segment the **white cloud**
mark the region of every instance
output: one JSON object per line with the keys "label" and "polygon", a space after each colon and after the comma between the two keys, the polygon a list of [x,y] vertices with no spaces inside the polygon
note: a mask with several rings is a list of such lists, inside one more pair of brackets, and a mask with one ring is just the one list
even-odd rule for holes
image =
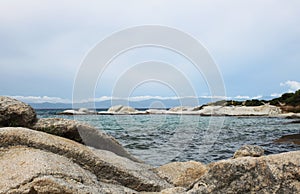
{"label": "white cloud", "polygon": [[272,93],[270,96],[274,98],[280,97],[282,94],[276,93]]}
{"label": "white cloud", "polygon": [[295,92],[295,91],[300,89],[300,82],[295,81],[291,81],[289,80],[283,83],[280,83],[280,86],[288,87],[289,88],[289,92]]}
{"label": "white cloud", "polygon": [[252,99],[260,99],[264,96],[260,95],[259,95],[252,97]]}
{"label": "white cloud", "polygon": [[239,95],[233,98],[238,99],[250,99],[250,97],[248,96],[243,96]]}

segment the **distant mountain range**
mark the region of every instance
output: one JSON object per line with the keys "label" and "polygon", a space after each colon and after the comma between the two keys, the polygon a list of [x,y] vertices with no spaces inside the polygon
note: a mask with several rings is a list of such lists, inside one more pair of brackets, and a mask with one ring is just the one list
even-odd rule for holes
{"label": "distant mountain range", "polygon": [[[95,107],[99,109],[106,109],[112,106],[117,105],[123,105],[130,106],[136,108],[146,109],[151,108],[169,108],[177,106],[195,106],[205,104],[212,101],[208,98],[199,98],[198,101],[194,97],[193,99],[185,98],[183,99],[163,99],[165,100],[157,99],[150,99],[137,101],[117,100],[108,100],[97,102],[95,102]],[[38,109],[72,109],[72,107],[79,108],[91,107],[91,104],[81,103],[76,103],[72,105],[71,103],[52,103],[47,102],[43,103],[29,103],[33,108]]]}
{"label": "distant mountain range", "polygon": [[[95,107],[98,109],[106,109],[114,105],[125,105],[130,106],[136,108],[144,109],[153,108],[165,108],[167,109],[172,107],[181,106],[192,106],[192,107],[201,105],[216,101],[221,99],[201,98],[191,98],[169,99],[157,99],[153,98],[153,99],[142,100],[138,101],[116,100],[108,100],[97,102],[95,103]],[[69,103],[52,103],[47,102],[43,103],[29,103],[33,108],[38,109],[72,109],[72,107],[77,108],[84,108],[88,107],[88,108],[92,107],[91,104],[79,103],[75,104]],[[262,99],[270,99],[270,97],[265,97]]]}

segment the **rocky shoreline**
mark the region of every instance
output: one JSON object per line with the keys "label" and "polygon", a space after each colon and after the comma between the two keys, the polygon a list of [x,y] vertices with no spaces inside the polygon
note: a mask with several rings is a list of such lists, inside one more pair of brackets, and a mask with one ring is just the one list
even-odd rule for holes
{"label": "rocky shoreline", "polygon": [[62,115],[140,115],[155,114],[178,115],[187,115],[210,116],[252,116],[275,117],[280,117],[285,118],[287,117],[300,118],[300,113],[287,112],[283,112],[279,107],[267,104],[264,105],[256,106],[224,106],[208,105],[197,107],[183,107],[185,106],[175,107],[167,110],[155,109],[149,109],[144,111],[140,111],[132,107],[120,105],[113,106],[106,111],[101,111],[99,112],[82,108],[78,110],[66,110],[57,114]]}
{"label": "rocky shoreline", "polygon": [[[1,170],[0,193],[24,193],[28,194],[39,193],[142,193],[181,194],[186,193],[190,194],[203,193],[300,193],[300,151],[290,152],[265,156],[263,149],[257,146],[246,145],[241,148],[229,159],[211,163],[206,165],[196,161],[182,162],[174,162],[155,168],[144,163],[127,152],[114,138],[91,126],[71,120],[61,119],[37,119],[35,111],[28,105],[8,97],[0,97],[0,166]],[[114,107],[113,112],[136,112],[129,107]],[[268,107],[263,107],[264,114],[273,115],[273,111],[278,110]],[[192,110],[181,108],[171,110],[178,113]],[[238,110],[248,115],[250,110],[242,108]],[[225,109],[218,109],[218,114],[225,113],[221,111],[232,111]]]}

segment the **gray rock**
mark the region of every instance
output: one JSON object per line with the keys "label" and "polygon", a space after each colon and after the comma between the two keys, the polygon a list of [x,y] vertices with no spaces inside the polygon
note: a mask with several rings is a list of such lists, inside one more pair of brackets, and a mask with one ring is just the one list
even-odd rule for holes
{"label": "gray rock", "polygon": [[165,189],[159,192],[142,192],[139,194],[186,194],[187,192],[186,193],[186,188],[180,187],[173,187],[175,188],[171,188]]}
{"label": "gray rock", "polygon": [[288,134],[290,135],[285,135],[274,141],[274,143],[288,143],[293,144],[300,145],[300,134]]}
{"label": "gray rock", "polygon": [[128,106],[118,105],[114,106],[113,106],[109,108],[107,112],[112,113],[116,113],[125,114],[137,112],[137,110],[132,107]]}
{"label": "gray rock", "polygon": [[79,193],[137,193],[137,192],[126,187],[99,182],[96,176],[65,157],[49,152],[32,148],[17,146],[6,149],[1,148],[0,163],[0,171],[1,169],[0,178],[0,193]]}
{"label": "gray rock", "polygon": [[264,149],[262,147],[254,145],[245,145],[243,146],[235,152],[233,158],[245,157],[249,156],[254,157],[259,157],[264,155]]}
{"label": "gray rock", "polygon": [[17,126],[29,127],[30,126],[36,121],[36,114],[32,107],[24,103],[12,98],[8,97],[0,96],[0,127]]}
{"label": "gray rock", "polygon": [[31,128],[35,130],[49,133],[55,135],[70,139],[83,144],[89,146],[99,149],[106,150],[110,151],[120,156],[128,158],[134,161],[139,161],[123,148],[117,140],[111,136],[110,136],[98,129],[89,125],[78,122],[78,121],[59,118],[47,118],[45,119],[39,119]]}
{"label": "gray rock", "polygon": [[245,157],[220,161],[209,165],[209,171],[195,184],[193,189],[188,192],[189,194],[204,193],[262,193],[300,193],[300,184],[299,180],[300,174],[300,151],[293,152],[289,152],[280,154],[258,157]]}
{"label": "gray rock", "polygon": [[67,158],[74,163],[75,163],[85,170],[90,172],[96,176],[99,181],[109,183],[118,184],[132,189],[138,191],[159,191],[172,186],[159,177],[149,169],[153,168],[145,164],[133,162],[133,161],[119,156],[111,152],[103,150],[97,150],[64,138],[24,128],[0,128],[0,145],[5,148],[13,146],[24,146],[50,152]]}
{"label": "gray rock", "polygon": [[166,164],[155,169],[155,170],[159,176],[165,179],[169,182],[175,186],[183,187],[187,188],[194,184],[207,170],[206,166],[203,164],[199,162],[193,161],[190,161],[186,162],[174,162],[167,164]]}

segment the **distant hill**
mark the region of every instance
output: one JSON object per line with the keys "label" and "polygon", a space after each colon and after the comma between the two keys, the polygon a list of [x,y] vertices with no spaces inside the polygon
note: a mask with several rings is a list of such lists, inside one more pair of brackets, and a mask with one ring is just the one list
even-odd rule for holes
{"label": "distant hill", "polygon": [[[135,108],[140,108],[144,109],[151,108],[169,108],[177,106],[196,106],[204,104],[211,102],[211,99],[207,98],[197,98],[199,99],[191,98],[184,98],[182,99],[163,99],[165,100],[157,99],[150,99],[138,101],[116,100],[112,100],[114,101],[109,100],[98,102],[95,103],[96,108],[99,109],[107,109],[114,105],[128,105]],[[91,104],[77,104],[79,103],[72,105],[71,103],[51,103],[45,102],[47,103],[29,103],[33,108],[38,109],[72,109],[73,106],[76,108],[91,107]]]}
{"label": "distant hill", "polygon": [[287,112],[300,112],[300,90],[299,90],[294,93],[286,93],[281,96],[282,97],[272,99],[270,100],[259,100],[255,99],[243,101],[225,100],[224,100],[206,104],[208,105],[212,105],[227,106],[260,106],[265,104],[268,103],[271,105],[278,106],[284,111]]}
{"label": "distant hill", "polygon": [[[240,101],[232,100],[226,100],[218,101],[214,102],[214,99],[206,98],[199,98],[197,99],[193,98],[171,99],[150,99],[138,101],[116,100],[108,100],[94,103],[97,109],[107,109],[114,105],[128,105],[135,108],[147,109],[150,108],[166,108],[166,109],[178,106],[193,106],[191,107],[202,105],[215,105],[230,106],[234,105],[234,106],[238,105],[251,106],[258,106],[262,105],[266,103],[270,103],[272,105],[280,106],[283,110],[286,106],[286,108],[292,109],[292,112],[300,112],[300,89],[294,93],[284,93],[281,97],[272,99],[266,96],[262,98],[265,100],[258,100],[256,99]],[[72,105],[71,103],[50,103],[46,102],[44,103],[29,103],[33,108],[38,109],[72,109],[72,107],[76,108],[80,108],[91,107],[91,105],[85,104],[76,104]]]}

